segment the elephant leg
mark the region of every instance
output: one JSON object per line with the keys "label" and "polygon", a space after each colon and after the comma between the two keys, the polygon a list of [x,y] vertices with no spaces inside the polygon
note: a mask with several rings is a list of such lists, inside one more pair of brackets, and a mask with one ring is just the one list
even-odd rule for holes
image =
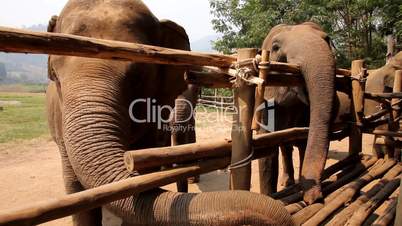
{"label": "elephant leg", "polygon": [[[67,194],[77,193],[85,190],[81,184],[78,180],[69,161],[64,145],[58,145],[61,154],[63,175],[64,183]],[[97,208],[92,210],[78,213],[72,216],[74,226],[86,226],[90,225],[97,226],[102,226],[102,208]]]}
{"label": "elephant leg", "polygon": [[304,161],[304,158],[307,144],[307,140],[305,141],[300,143],[296,145],[299,151],[299,165],[300,163],[299,170],[299,179],[301,174]]}
{"label": "elephant leg", "polygon": [[293,146],[287,145],[281,145],[280,148],[282,156],[283,172],[280,182],[281,186],[287,187],[294,184],[295,183],[294,176],[294,168],[292,156],[293,152]]}
{"label": "elephant leg", "polygon": [[385,157],[385,153],[387,153],[387,151],[385,145],[384,146],[385,141],[385,137],[376,135],[374,137],[372,152],[373,155],[378,158],[383,158]]}
{"label": "elephant leg", "polygon": [[278,159],[278,147],[276,147],[273,151],[274,155],[265,158],[259,159],[259,173],[260,189],[260,193],[265,195],[269,195],[276,192],[277,191],[278,175],[278,166],[279,168]]}

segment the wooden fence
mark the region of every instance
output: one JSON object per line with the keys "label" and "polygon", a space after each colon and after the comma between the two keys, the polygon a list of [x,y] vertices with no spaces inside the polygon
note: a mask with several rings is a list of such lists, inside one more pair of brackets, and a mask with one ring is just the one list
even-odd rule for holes
{"label": "wooden fence", "polygon": [[[203,159],[203,161],[173,169],[147,174],[66,196],[56,200],[41,203],[34,206],[0,214],[0,225],[34,225],[70,215],[82,211],[92,209],[129,196],[193,176],[205,173],[244,161],[251,153],[254,146],[254,158],[266,157],[272,153],[260,152],[259,148],[286,143],[291,143],[299,139],[307,139],[308,128],[296,128],[252,137],[253,119],[258,120],[259,115],[254,115],[254,105],[263,102],[264,86],[280,86],[303,85],[304,82],[298,65],[269,61],[269,53],[265,51],[258,57],[256,49],[239,49],[237,56],[232,56],[191,52],[133,43],[110,41],[72,35],[29,31],[0,27],[0,51],[9,52],[63,55],[131,61],[146,63],[185,65],[189,66],[186,78],[188,82],[206,87],[234,89],[233,105],[239,109],[245,109],[245,113],[240,117],[235,117],[234,127],[243,128],[232,132],[232,140],[224,140],[170,147],[153,150],[139,150],[125,153],[125,163],[129,171],[146,166],[151,162],[159,166],[169,163],[177,163],[183,160],[196,160]],[[387,94],[364,93],[364,85],[361,81],[365,74],[364,66],[362,61],[355,61],[352,65],[352,70],[337,69],[336,87],[352,96],[354,121],[351,125],[350,143],[353,150],[361,151],[362,132],[392,136],[402,137],[401,133],[397,131],[380,131],[363,126],[368,121],[377,119],[378,115],[364,116],[363,105],[365,98],[378,99],[382,101],[394,99],[398,101],[402,97],[401,93]],[[243,167],[231,170],[231,189],[250,190],[251,165],[247,164]],[[241,73],[233,68],[245,69]],[[191,66],[202,66],[200,70]],[[256,64],[258,70],[252,71]],[[165,158],[168,151],[170,158]],[[235,79],[236,86],[232,87]]]}
{"label": "wooden fence", "polygon": [[234,98],[233,93],[229,96],[219,95],[217,89],[214,89],[214,95],[206,95],[201,92],[199,96],[198,103],[201,106],[209,107],[211,108],[225,110],[230,110],[234,105]]}

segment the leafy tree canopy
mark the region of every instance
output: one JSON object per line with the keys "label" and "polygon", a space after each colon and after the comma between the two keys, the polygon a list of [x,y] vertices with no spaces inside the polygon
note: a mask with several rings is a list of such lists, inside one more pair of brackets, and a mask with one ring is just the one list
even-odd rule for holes
{"label": "leafy tree canopy", "polygon": [[223,36],[214,43],[214,49],[226,53],[231,53],[236,48],[252,47],[259,48],[271,28],[279,23],[296,24],[306,21],[313,21],[321,25],[330,36],[335,46],[338,64],[343,67],[348,67],[351,60],[364,57],[373,68],[385,64],[386,44],[383,37],[388,34],[394,34],[395,37],[402,38],[402,5],[400,0],[210,0],[211,11],[214,17],[212,22],[215,30]]}

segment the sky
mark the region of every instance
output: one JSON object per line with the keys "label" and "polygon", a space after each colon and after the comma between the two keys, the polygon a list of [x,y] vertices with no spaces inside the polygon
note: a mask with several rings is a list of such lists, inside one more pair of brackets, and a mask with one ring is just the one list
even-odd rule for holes
{"label": "sky", "polygon": [[[169,19],[174,21],[183,26],[189,35],[191,43],[207,36],[214,35],[215,33],[212,28],[211,22],[212,18],[210,14],[209,4],[209,0],[142,0],[159,19]],[[39,24],[46,24],[52,15],[58,15],[65,4],[66,4],[67,0],[0,0],[0,26],[18,27],[29,26]]]}

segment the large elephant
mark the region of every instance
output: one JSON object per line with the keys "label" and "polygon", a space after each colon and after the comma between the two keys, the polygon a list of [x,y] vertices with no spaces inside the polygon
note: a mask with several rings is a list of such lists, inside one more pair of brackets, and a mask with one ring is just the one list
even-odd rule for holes
{"label": "large elephant", "polygon": [[[368,92],[377,93],[392,92],[394,83],[394,76],[396,70],[402,70],[402,52],[400,52],[391,59],[389,63],[380,68],[375,70],[369,71],[369,75],[366,82],[366,91]],[[380,140],[384,139],[386,143],[393,143],[388,141],[389,138],[381,136],[375,136],[373,144],[373,153],[378,156],[381,157],[386,153],[392,157],[394,150],[387,150],[392,146],[385,146],[381,144]],[[373,100],[366,99],[364,109],[366,115],[370,115],[376,112],[380,109],[379,103]],[[382,128],[387,127],[387,125],[383,125],[378,128]]]}
{"label": "large elephant", "polygon": [[[291,111],[291,108],[286,109],[288,99],[292,105],[296,103],[301,106],[297,111],[302,122],[307,118],[311,119],[309,123],[310,130],[300,179],[304,192],[304,199],[307,203],[311,204],[322,197],[320,182],[321,175],[325,165],[329,146],[329,129],[335,102],[335,60],[330,47],[328,36],[317,24],[311,22],[307,22],[302,24],[293,26],[285,25],[277,25],[270,31],[263,44],[262,49],[270,51],[270,60],[275,61],[291,63],[300,65],[301,69],[306,85],[306,89],[300,87],[284,88],[279,88],[272,92],[267,91],[278,98],[282,98],[283,104],[285,107],[284,111]],[[266,160],[263,160],[259,163],[263,165]]]}
{"label": "large elephant", "polygon": [[[51,80],[47,93],[48,116],[51,133],[59,148],[61,156],[65,186],[68,193],[74,193],[138,175],[129,173],[124,166],[123,157],[125,151],[141,148],[146,148],[169,144],[165,131],[158,129],[158,123],[140,121],[147,118],[147,104],[142,102],[150,97],[151,104],[173,107],[175,98],[186,89],[183,77],[183,68],[170,66],[162,66],[123,61],[105,60],[51,55],[49,59],[49,76]],[[123,219],[126,224],[143,225],[293,225],[292,219],[281,204],[266,196],[243,191],[233,191],[192,194],[171,192],[160,189],[155,189],[106,205],[108,209]],[[188,38],[181,27],[169,21],[159,21],[140,0],[70,0],[58,18],[54,18],[49,31],[113,40],[148,44],[174,48],[177,43]],[[75,225],[101,225],[101,213],[100,208],[74,215],[73,220]]]}

